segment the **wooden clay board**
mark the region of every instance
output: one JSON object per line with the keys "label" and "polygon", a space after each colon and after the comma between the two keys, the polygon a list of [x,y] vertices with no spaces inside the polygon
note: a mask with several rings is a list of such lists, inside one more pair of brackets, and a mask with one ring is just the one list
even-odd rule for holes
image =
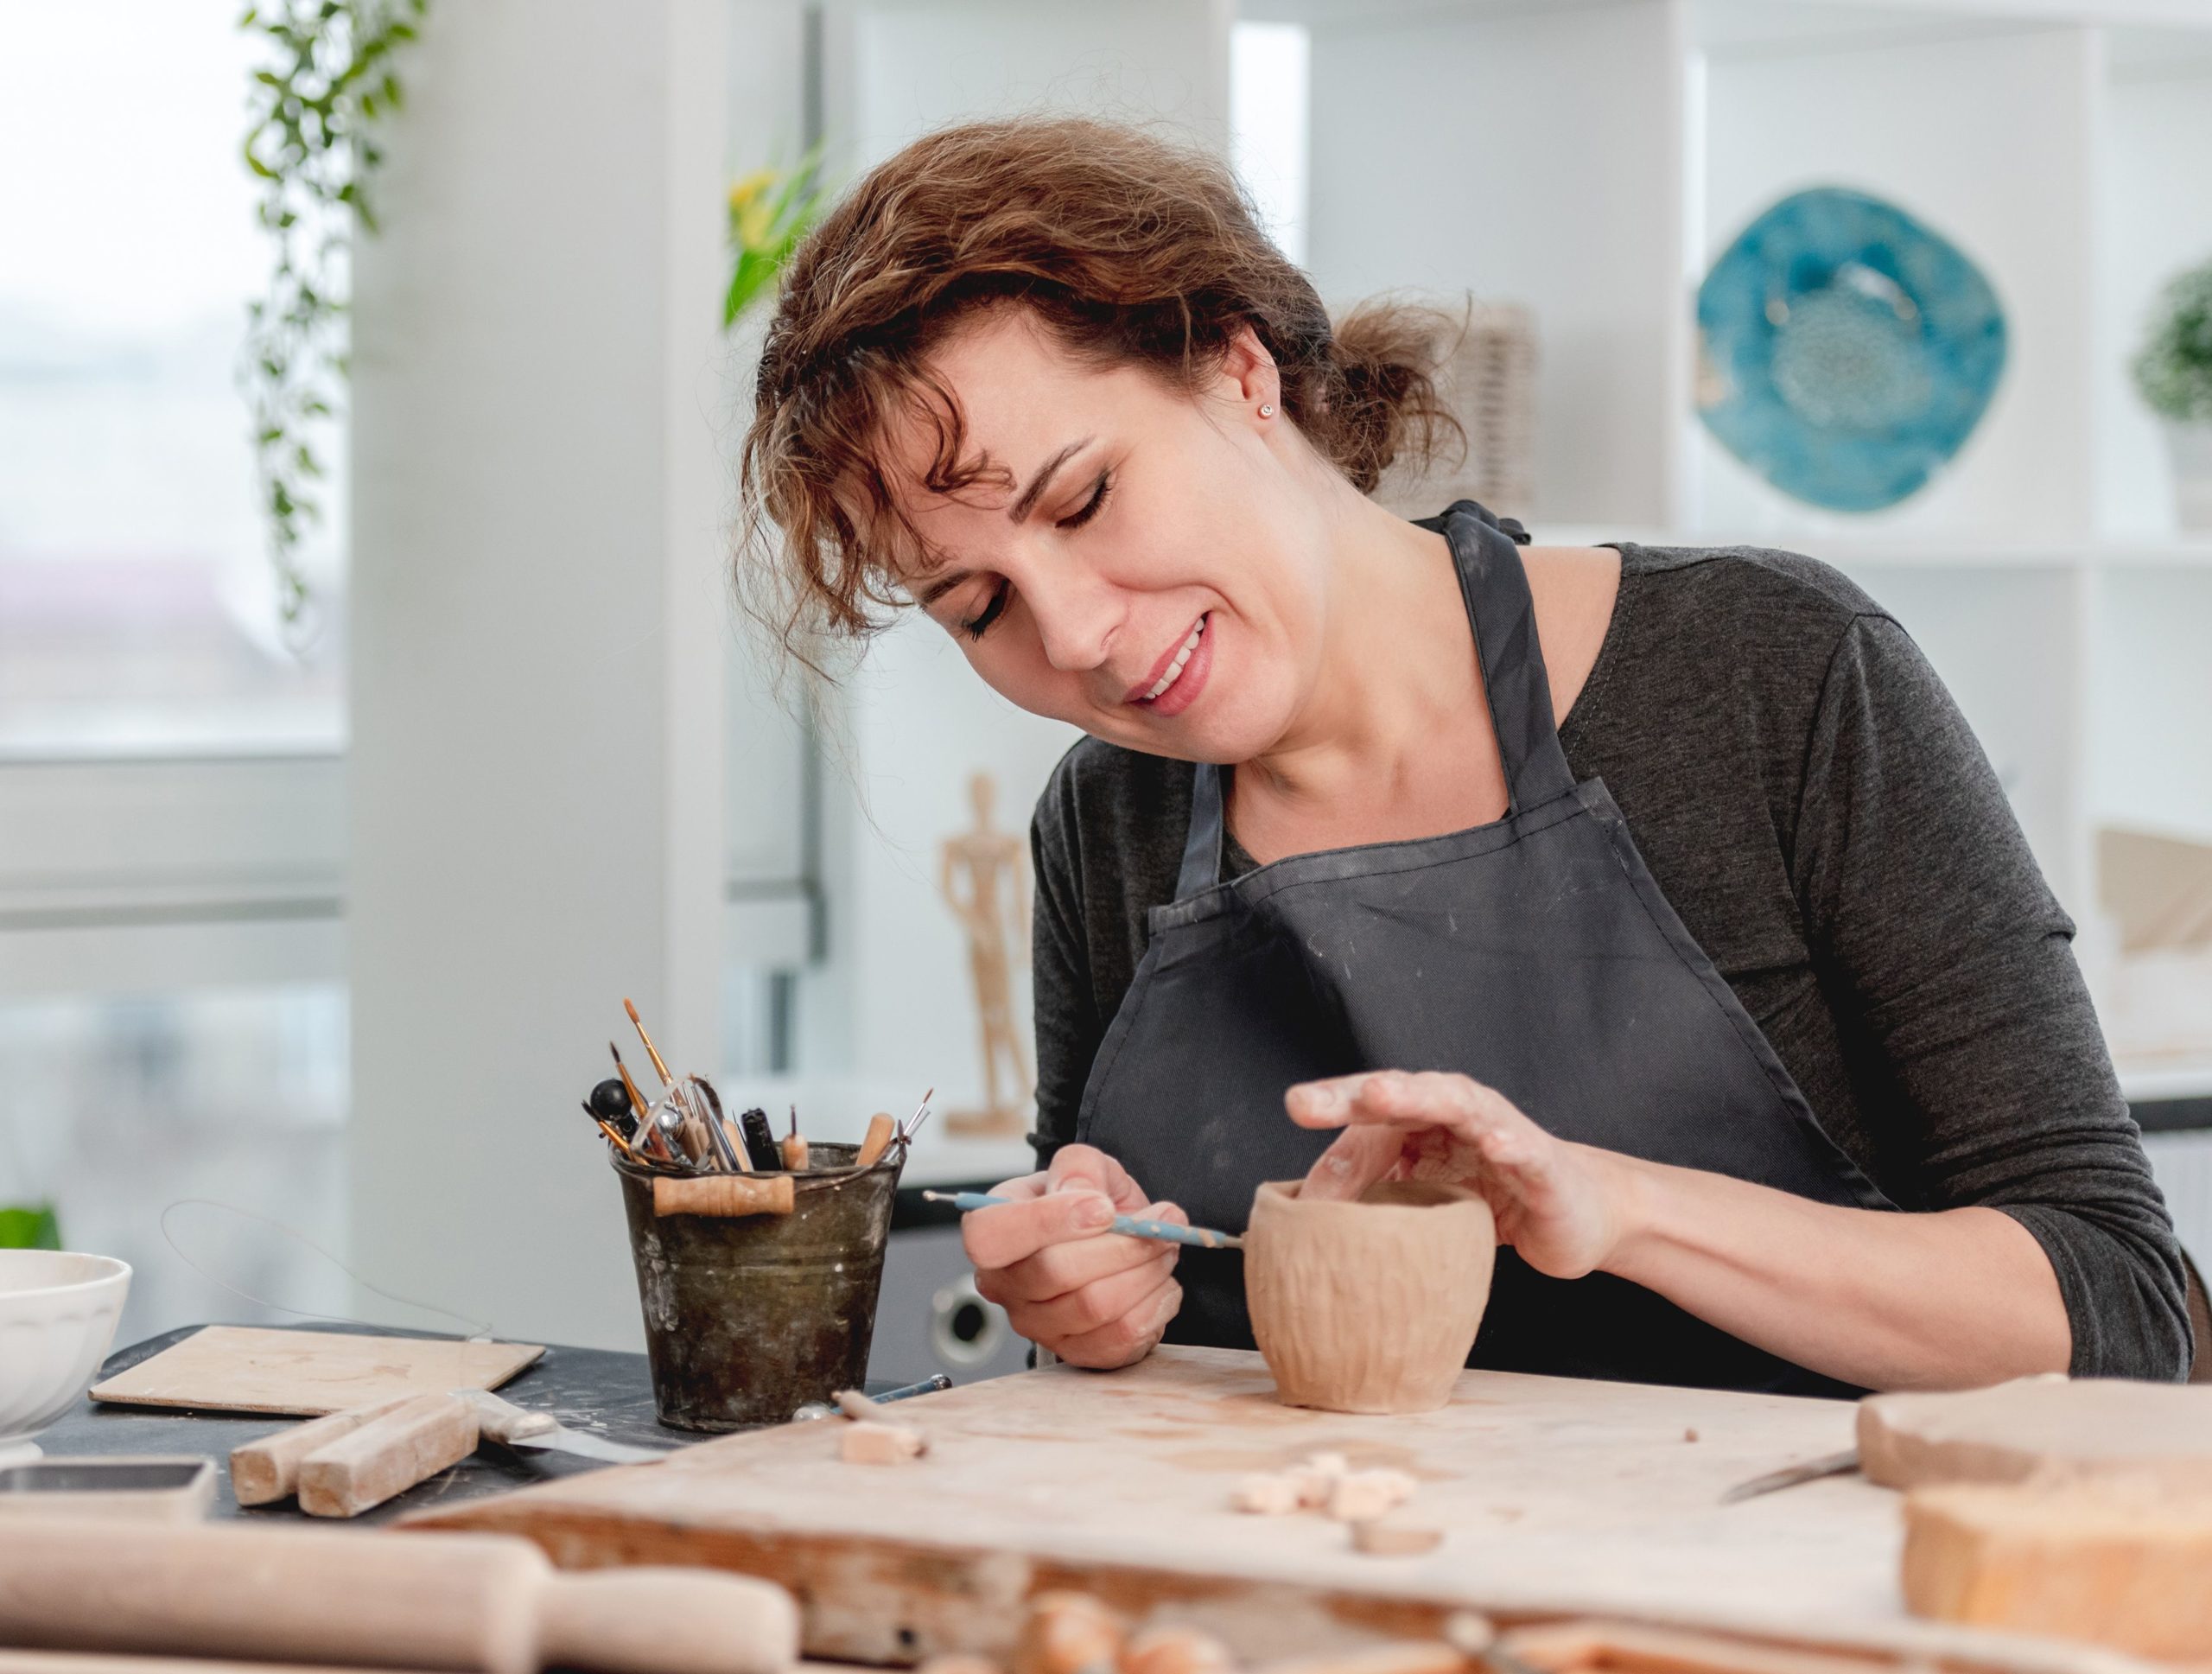
{"label": "wooden clay board", "polygon": [[93,1399],[130,1404],[302,1416],[319,1416],[398,1396],[466,1388],[496,1389],[543,1354],[543,1346],[210,1326],[90,1390]]}
{"label": "wooden clay board", "polygon": [[[1103,1374],[1056,1365],[915,1399],[896,1410],[930,1439],[927,1456],[901,1467],[842,1463],[836,1420],[793,1425],[704,1442],[662,1462],[601,1471],[405,1519],[409,1524],[504,1531],[535,1537],[562,1566],[671,1562],[717,1565],[779,1579],[802,1597],[810,1656],[906,1663],[942,1649],[995,1650],[1020,1600],[1048,1585],[1087,1586],[1139,1615],[1168,1606],[1184,1619],[1215,1619],[1247,1658],[1308,1651],[1349,1623],[1396,1633],[1433,1633],[1451,1605],[1473,1605],[1511,1620],[1597,1614],[1928,1647],[1949,1633],[1904,1619],[1899,1584],[1899,1499],[1857,1478],[1828,1479],[1725,1507],[1719,1496],[1738,1480],[1848,1447],[1852,1403],[1470,1372],[1441,1411],[1408,1416],[1351,1416],[1281,1406],[1256,1354],[1170,1346],[1131,1369]],[[1230,1509],[1237,1479],[1323,1450],[1414,1472],[1422,1486],[1400,1518],[1444,1528],[1441,1547],[1418,1558],[1352,1554],[1345,1527],[1310,1513],[1261,1518]]]}
{"label": "wooden clay board", "polygon": [[1863,1467],[1871,1480],[1897,1488],[1948,1482],[2000,1482],[2082,1475],[2143,1474],[2166,1486],[2212,1491],[2212,1386],[2164,1384],[2116,1379],[2070,1379],[2054,1375],[2018,1379],[1985,1389],[1955,1392],[1902,1392],[1873,1397],[1861,1404],[1857,1431]]}

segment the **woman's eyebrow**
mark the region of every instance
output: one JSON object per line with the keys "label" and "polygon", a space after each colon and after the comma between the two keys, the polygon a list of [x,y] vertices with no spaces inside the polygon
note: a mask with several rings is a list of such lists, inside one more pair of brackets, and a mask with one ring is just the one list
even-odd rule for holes
{"label": "woman's eyebrow", "polygon": [[1039,468],[1028,485],[1007,509],[1009,520],[1018,525],[1025,520],[1061,465],[1095,440],[1095,436],[1087,436],[1063,447]]}
{"label": "woman's eyebrow", "polygon": [[969,578],[974,572],[970,570],[956,569],[938,576],[916,595],[917,603],[925,609]]}

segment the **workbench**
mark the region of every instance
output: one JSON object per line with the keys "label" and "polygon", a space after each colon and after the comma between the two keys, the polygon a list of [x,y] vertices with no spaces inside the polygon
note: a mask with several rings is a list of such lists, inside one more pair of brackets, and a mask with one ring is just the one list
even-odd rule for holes
{"label": "workbench", "polygon": [[[1938,1626],[1906,1617],[1898,1584],[1902,1530],[1897,1496],[1854,1476],[1827,1479],[1726,1506],[1721,1493],[1743,1480],[1850,1447],[1856,1409],[1848,1402],[1468,1372],[1442,1410],[1403,1416],[1349,1416],[1281,1406],[1257,1354],[1167,1346],[1134,1367],[1103,1374],[1058,1365],[916,1398],[898,1413],[929,1438],[926,1456],[897,1467],[844,1463],[835,1424],[800,1425],[719,1438],[652,1465],[620,1467],[423,1512],[409,1524],[514,1532],[536,1541],[563,1568],[657,1562],[709,1564],[777,1579],[801,1600],[810,1657],[900,1664],[947,1651],[1003,1655],[1022,1600],[1059,1587],[1088,1590],[1138,1619],[1167,1616],[1212,1628],[1250,1661],[1297,1654],[1364,1634],[1433,1638],[1455,1611],[1473,1607],[1509,1624],[1592,1615],[1720,1628],[1784,1644],[1838,1646],[1959,1668],[2072,1669],[2139,1665],[2087,1649]],[[1283,1468],[1322,1450],[1344,1454],[1352,1467],[1397,1467],[1421,1484],[1401,1518],[1446,1531],[1433,1552],[1388,1559],[1353,1552],[1346,1527],[1311,1513],[1260,1518],[1232,1509],[1232,1490],[1244,1474]]]}

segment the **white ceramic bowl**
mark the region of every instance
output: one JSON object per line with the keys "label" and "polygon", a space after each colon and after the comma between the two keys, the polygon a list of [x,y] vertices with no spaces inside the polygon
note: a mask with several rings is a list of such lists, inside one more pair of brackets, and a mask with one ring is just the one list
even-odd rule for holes
{"label": "white ceramic bowl", "polygon": [[131,1268],[113,1257],[68,1252],[0,1249],[0,1461],[36,1455],[29,1439],[68,1410],[89,1387],[110,1349],[129,1288]]}

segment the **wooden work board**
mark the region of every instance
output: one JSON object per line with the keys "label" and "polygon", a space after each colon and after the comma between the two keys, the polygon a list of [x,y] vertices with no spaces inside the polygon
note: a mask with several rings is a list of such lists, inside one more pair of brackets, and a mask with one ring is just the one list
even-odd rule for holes
{"label": "wooden work board", "polygon": [[[782,1581],[801,1598],[809,1656],[895,1664],[956,1649],[1003,1653],[1024,1598],[1052,1587],[1083,1587],[1132,1614],[1211,1626],[1249,1660],[1298,1653],[1371,1633],[1433,1634],[1451,1610],[1474,1607],[1508,1622],[1593,1614],[1736,1629],[1789,1643],[1853,1644],[1960,1667],[2083,1668],[2126,1660],[1908,1620],[1901,1603],[1899,1496],[1854,1477],[1823,1480],[1727,1506],[1719,1495],[1739,1480],[1852,1446],[1853,1403],[1469,1372],[1444,1410],[1411,1416],[1346,1416],[1281,1406],[1263,1362],[1251,1353],[1169,1347],[1109,1374],[1054,1365],[917,1398],[894,1410],[929,1438],[925,1457],[898,1467],[842,1462],[836,1418],[741,1434],[692,1447],[663,1462],[609,1469],[406,1518],[402,1525],[502,1531],[534,1538],[563,1567],[668,1563],[721,1566]],[[1398,1518],[1444,1529],[1442,1546],[1418,1557],[1355,1554],[1345,1526],[1312,1512],[1262,1518],[1231,1508],[1238,1479],[1325,1450],[1413,1473],[1421,1486]]]}

